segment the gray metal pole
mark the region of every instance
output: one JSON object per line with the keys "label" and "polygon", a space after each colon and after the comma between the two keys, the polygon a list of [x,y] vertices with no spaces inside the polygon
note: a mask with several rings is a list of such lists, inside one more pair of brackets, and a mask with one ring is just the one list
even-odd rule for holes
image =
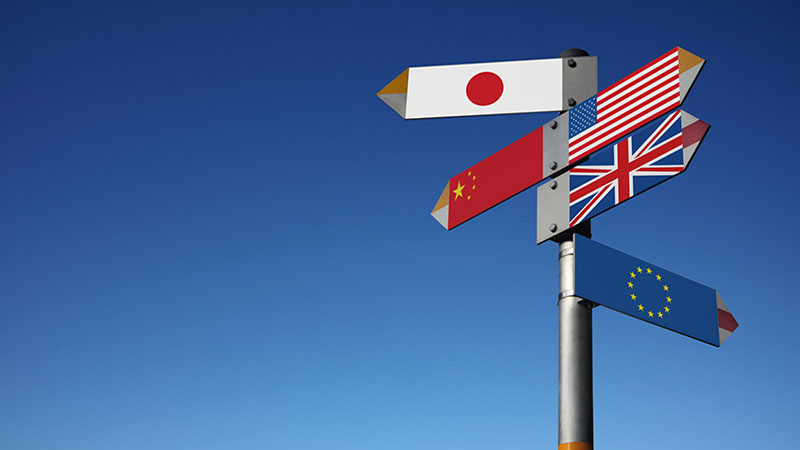
{"label": "gray metal pole", "polygon": [[573,235],[559,244],[559,366],[558,385],[559,389],[558,428],[558,450],[593,450],[593,401],[592,378],[592,309],[590,303],[574,296],[575,280],[575,260]]}
{"label": "gray metal pole", "polygon": [[[559,389],[558,422],[558,450],[593,450],[593,401],[592,378],[592,309],[591,304],[574,295],[575,283],[575,256],[573,235],[569,234],[559,243],[559,366],[558,385]],[[563,58],[586,56],[590,55],[585,50],[572,48],[564,51],[559,55]],[[588,221],[584,226],[583,232],[591,234]]]}

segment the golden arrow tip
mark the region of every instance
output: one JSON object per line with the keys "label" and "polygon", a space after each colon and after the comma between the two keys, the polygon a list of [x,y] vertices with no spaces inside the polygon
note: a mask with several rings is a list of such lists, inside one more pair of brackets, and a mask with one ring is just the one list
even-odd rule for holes
{"label": "golden arrow tip", "polygon": [[444,189],[431,214],[445,229],[449,229],[448,226],[449,202],[449,180]]}
{"label": "golden arrow tip", "polygon": [[380,96],[387,94],[406,94],[408,89],[408,77],[409,69],[407,69],[398,76],[381,90],[376,94]]}
{"label": "golden arrow tip", "polygon": [[394,110],[402,117],[406,118],[406,109],[408,85],[408,75],[409,69],[407,69],[381,90],[377,94],[378,97]]}
{"label": "golden arrow tip", "polygon": [[678,47],[679,57],[679,71],[681,74],[693,68],[699,64],[705,63],[705,60],[682,48]]}
{"label": "golden arrow tip", "polygon": [[697,77],[704,66],[705,60],[679,47],[677,48],[679,55],[679,73],[680,95],[680,102],[683,102],[691,89]]}

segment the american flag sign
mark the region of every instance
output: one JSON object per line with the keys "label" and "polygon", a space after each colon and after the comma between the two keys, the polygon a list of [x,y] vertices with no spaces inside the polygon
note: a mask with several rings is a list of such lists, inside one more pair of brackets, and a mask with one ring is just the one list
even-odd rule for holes
{"label": "american flag sign", "polygon": [[574,163],[666,113],[680,106],[705,61],[685,50],[677,47],[578,105],[569,112],[569,165]]}

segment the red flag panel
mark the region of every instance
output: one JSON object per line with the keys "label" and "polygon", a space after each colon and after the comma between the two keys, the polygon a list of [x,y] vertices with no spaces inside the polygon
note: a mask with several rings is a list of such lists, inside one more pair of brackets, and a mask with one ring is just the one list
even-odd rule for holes
{"label": "red flag panel", "polygon": [[448,221],[447,228],[450,229],[479,214],[541,181],[543,177],[542,160],[543,136],[542,127],[532,132],[452,178],[449,183]]}

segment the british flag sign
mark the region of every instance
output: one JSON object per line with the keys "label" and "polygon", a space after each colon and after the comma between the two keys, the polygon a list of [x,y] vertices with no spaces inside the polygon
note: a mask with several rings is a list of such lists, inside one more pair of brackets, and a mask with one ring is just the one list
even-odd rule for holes
{"label": "british flag sign", "polygon": [[685,170],[710,126],[681,109],[670,113],[634,134],[624,138],[616,144],[596,152],[590,159],[574,167],[547,185],[541,186],[538,191],[537,240],[540,243],[601,213],[671,178]]}

